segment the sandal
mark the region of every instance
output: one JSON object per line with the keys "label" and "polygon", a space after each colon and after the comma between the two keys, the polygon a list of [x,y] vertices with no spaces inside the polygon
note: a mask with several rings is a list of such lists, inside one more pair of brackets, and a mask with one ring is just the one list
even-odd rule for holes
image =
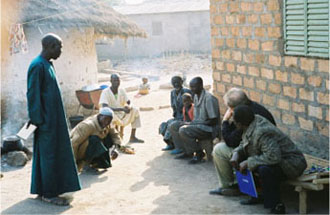
{"label": "sandal", "polygon": [[50,198],[42,197],[42,201],[47,202],[51,204],[57,205],[60,206],[68,206],[70,204],[67,199],[60,197],[54,197]]}

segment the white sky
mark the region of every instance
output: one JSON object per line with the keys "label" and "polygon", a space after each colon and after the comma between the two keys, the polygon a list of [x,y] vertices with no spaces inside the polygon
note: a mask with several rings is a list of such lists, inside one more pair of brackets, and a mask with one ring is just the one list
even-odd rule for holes
{"label": "white sky", "polygon": [[124,1],[128,4],[139,4],[145,1],[143,0],[126,0]]}

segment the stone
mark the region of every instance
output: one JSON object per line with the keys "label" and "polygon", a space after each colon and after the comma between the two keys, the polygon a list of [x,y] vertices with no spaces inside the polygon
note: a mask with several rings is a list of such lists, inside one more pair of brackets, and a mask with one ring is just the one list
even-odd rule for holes
{"label": "stone", "polygon": [[22,166],[24,166],[27,162],[29,160],[27,156],[24,152],[20,151],[11,151],[13,152],[9,152],[6,156],[6,160],[8,164],[8,165],[17,167]]}

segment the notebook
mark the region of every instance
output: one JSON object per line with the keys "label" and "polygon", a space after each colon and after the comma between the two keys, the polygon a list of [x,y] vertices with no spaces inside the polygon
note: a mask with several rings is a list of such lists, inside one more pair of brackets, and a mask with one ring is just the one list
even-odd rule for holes
{"label": "notebook", "polygon": [[236,176],[240,191],[243,193],[247,194],[253,197],[257,198],[258,196],[256,189],[256,188],[253,177],[252,172],[248,170],[247,171],[246,175],[236,170]]}
{"label": "notebook", "polygon": [[17,134],[17,136],[24,140],[27,140],[30,135],[35,131],[37,127],[35,125],[31,124],[30,124],[28,128],[27,127],[28,123],[25,123],[23,127],[21,129]]}

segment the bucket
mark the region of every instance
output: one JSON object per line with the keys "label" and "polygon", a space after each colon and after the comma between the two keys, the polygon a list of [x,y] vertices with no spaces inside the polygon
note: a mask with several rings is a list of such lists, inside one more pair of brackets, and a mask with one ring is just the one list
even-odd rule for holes
{"label": "bucket", "polygon": [[70,125],[72,129],[78,124],[82,121],[83,121],[84,117],[85,116],[76,115],[78,116],[74,116],[70,117],[69,118]]}

